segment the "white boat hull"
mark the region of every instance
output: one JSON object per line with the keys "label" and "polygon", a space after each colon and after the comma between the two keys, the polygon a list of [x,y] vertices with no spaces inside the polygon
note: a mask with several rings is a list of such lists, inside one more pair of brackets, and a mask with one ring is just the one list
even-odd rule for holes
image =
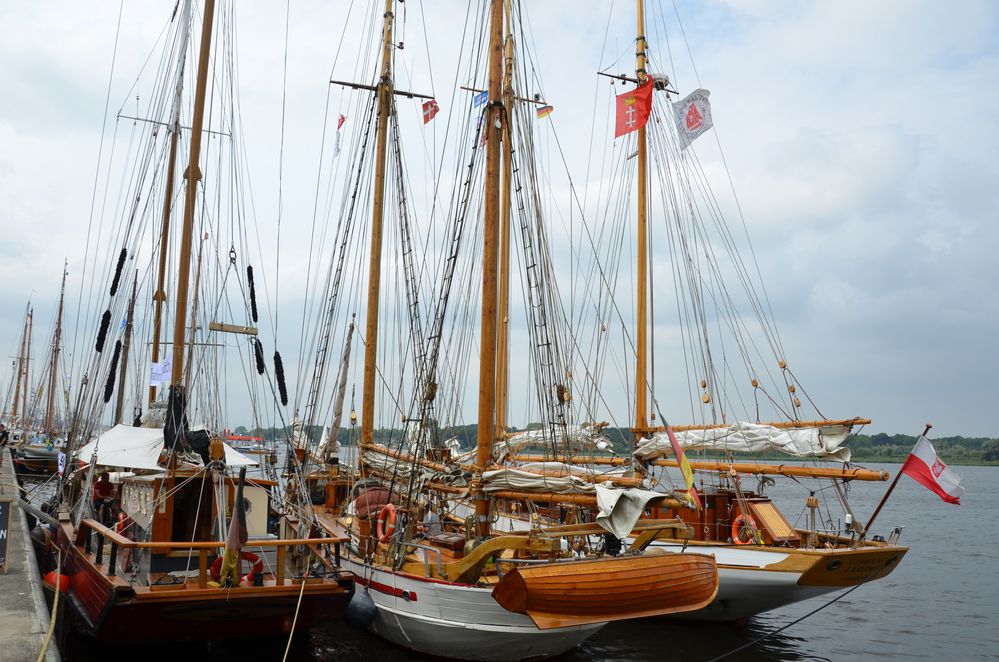
{"label": "white boat hull", "polygon": [[[719,587],[715,601],[699,611],[675,615],[670,617],[702,621],[732,621],[752,616],[840,589],[836,586],[802,586],[797,583],[804,573],[797,571],[771,569],[791,555],[787,553],[744,547],[698,545],[689,547],[685,550],[714,555],[718,567]],[[661,549],[676,554],[683,549],[683,545],[656,541],[650,547]]]}
{"label": "white boat hull", "polygon": [[356,575],[358,584],[368,586],[370,595],[378,609],[378,614],[370,629],[380,636],[394,643],[428,655],[471,660],[510,660],[539,659],[558,655],[571,649],[598,631],[605,623],[540,630],[527,615],[507,611],[493,600],[490,587],[477,587],[423,579],[379,570],[350,558],[344,558],[345,567]]}

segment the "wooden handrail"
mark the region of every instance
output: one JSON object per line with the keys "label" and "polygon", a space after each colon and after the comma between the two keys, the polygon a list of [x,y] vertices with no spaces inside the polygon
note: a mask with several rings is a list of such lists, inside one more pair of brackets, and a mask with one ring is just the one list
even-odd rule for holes
{"label": "wooden handrail", "polygon": [[[226,541],[188,541],[184,542],[164,541],[132,541],[93,519],[83,519],[77,531],[77,538],[83,533],[84,526],[97,532],[120,547],[132,549],[138,548],[203,549],[216,549],[225,547]],[[293,545],[308,545],[337,544],[346,542],[350,539],[346,537],[327,537],[323,538],[291,539],[255,539],[246,543],[246,547],[285,547]]]}

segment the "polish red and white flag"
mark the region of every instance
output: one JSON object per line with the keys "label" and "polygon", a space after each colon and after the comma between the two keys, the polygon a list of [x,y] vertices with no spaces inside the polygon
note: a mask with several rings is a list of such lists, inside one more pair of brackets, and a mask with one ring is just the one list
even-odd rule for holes
{"label": "polish red and white flag", "polygon": [[945,501],[949,503],[960,504],[960,498],[966,490],[960,485],[961,477],[948,468],[938,457],[931,443],[924,436],[920,436],[902,467],[902,472],[906,474],[938,495]]}

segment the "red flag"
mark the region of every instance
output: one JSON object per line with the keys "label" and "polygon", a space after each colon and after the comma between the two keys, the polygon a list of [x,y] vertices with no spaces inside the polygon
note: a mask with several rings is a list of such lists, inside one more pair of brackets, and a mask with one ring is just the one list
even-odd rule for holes
{"label": "red flag", "polygon": [[964,493],[965,489],[960,484],[960,477],[952,471],[939,459],[931,443],[925,437],[920,436],[902,467],[901,471],[940,496],[945,501],[949,503],[960,504],[960,498]]}
{"label": "red flag", "polygon": [[653,79],[649,76],[645,83],[634,90],[616,96],[616,117],[615,138],[639,129],[645,126],[651,113],[652,103]]}
{"label": "red flag", "polygon": [[440,110],[438,105],[435,99],[431,99],[423,104],[423,115],[425,124],[432,120]]}
{"label": "red flag", "polygon": [[345,115],[341,114],[340,113],[337,126],[337,130],[339,131],[342,127],[347,119]]}

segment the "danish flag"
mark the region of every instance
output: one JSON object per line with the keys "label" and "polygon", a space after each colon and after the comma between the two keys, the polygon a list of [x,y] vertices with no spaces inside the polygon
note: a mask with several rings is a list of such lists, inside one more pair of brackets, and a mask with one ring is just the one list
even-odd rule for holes
{"label": "danish flag", "polygon": [[438,105],[435,99],[431,99],[423,104],[423,115],[425,124],[432,120],[440,110]]}

